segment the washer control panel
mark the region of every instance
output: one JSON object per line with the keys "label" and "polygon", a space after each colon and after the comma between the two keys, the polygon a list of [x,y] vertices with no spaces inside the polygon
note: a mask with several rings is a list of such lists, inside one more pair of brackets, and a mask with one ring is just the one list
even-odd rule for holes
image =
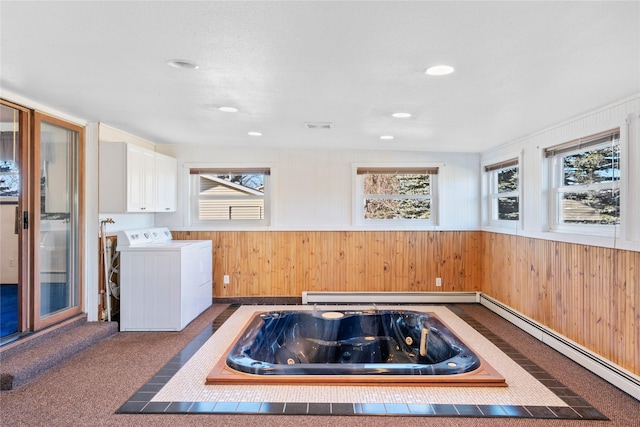
{"label": "washer control panel", "polygon": [[118,246],[133,246],[152,243],[153,241],[152,235],[150,231],[146,229],[141,229],[139,230],[129,230],[119,231],[117,238]]}
{"label": "washer control panel", "polygon": [[169,229],[165,227],[161,227],[157,228],[130,230],[119,231],[117,237],[117,243],[119,247],[126,247],[137,246],[145,244],[159,244],[172,241],[172,235]]}

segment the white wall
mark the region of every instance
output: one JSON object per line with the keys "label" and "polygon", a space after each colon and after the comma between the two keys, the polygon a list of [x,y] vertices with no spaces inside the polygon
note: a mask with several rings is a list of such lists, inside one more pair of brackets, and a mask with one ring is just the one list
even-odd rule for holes
{"label": "white wall", "polygon": [[480,225],[479,204],[479,154],[376,151],[284,150],[215,148],[204,145],[158,145],[155,150],[176,158],[179,166],[178,213],[156,214],[156,225],[169,227],[174,230],[189,230],[188,199],[188,169],[190,165],[229,166],[271,166],[272,206],[271,225],[258,229],[279,230],[348,230],[365,229],[352,223],[353,196],[352,173],[352,164],[397,164],[404,163],[436,165],[440,168],[438,179],[439,225],[428,229],[449,230],[479,229]]}
{"label": "white wall", "polygon": [[[521,234],[527,236],[640,250],[640,96],[636,95],[601,109],[575,118],[522,139],[510,142],[481,154],[366,151],[216,149],[200,145],[158,145],[156,151],[176,157],[179,163],[179,212],[168,214],[133,214],[110,215],[117,222],[108,229],[108,235],[122,229],[165,225],[175,229],[189,229],[185,207],[188,197],[187,163],[240,164],[247,163],[271,165],[274,169],[274,213],[269,230],[343,230],[358,229],[352,222],[352,163],[438,163],[440,167],[439,182],[439,229],[446,230],[480,229]],[[625,172],[623,221],[627,226],[618,238],[600,239],[587,236],[562,235],[545,231],[546,207],[543,201],[545,180],[542,171],[542,153],[545,147],[610,128],[612,124],[626,126],[628,136]],[[500,161],[514,153],[522,153],[523,193],[523,218],[521,227],[514,229],[495,229],[481,223],[481,165]],[[99,214],[97,193],[98,137],[97,124],[90,124],[87,132],[85,206],[86,211],[85,308],[90,320],[97,320],[97,248],[95,244],[100,220],[107,217]],[[51,109],[37,102],[4,91],[3,96],[15,102],[82,125],[88,125],[85,121]],[[153,149],[152,143],[101,124],[99,137],[103,140],[130,140]]]}
{"label": "white wall", "polygon": [[98,141],[99,127],[98,123],[89,123],[86,128],[85,139],[85,216],[86,220],[84,241],[85,253],[83,257],[85,277],[83,293],[84,301],[84,310],[89,321],[98,321],[98,306],[99,296],[98,292],[99,274],[98,265],[99,251],[97,243],[99,234],[98,213],[98,174],[94,172],[98,170]]}
{"label": "white wall", "polygon": [[[640,250],[640,95],[636,95],[574,118],[529,136],[503,145],[483,153],[481,157],[481,164],[485,165],[515,157],[513,153],[522,155],[520,167],[522,196],[522,220],[518,228],[509,228],[491,227],[484,222],[482,227],[484,230],[517,234],[537,238],[634,250]],[[590,135],[620,126],[623,162],[621,189],[621,226],[615,236],[602,237],[554,232],[548,231],[549,224],[547,194],[548,180],[545,172],[544,149],[565,142]],[[482,190],[486,197],[486,189]]]}

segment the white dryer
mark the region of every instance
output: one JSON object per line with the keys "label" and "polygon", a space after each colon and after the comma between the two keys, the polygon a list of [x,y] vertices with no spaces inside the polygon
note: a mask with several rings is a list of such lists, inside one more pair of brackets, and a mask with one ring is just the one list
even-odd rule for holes
{"label": "white dryer", "polygon": [[212,304],[212,242],[208,240],[173,240],[169,228],[154,228],[150,229],[119,231],[117,238],[117,249],[120,253],[120,331],[180,331]]}

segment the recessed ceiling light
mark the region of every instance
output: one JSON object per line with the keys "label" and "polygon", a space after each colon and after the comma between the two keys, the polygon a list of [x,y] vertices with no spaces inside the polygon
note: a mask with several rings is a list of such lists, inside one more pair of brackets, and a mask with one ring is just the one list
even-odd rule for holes
{"label": "recessed ceiling light", "polygon": [[195,63],[191,61],[185,60],[175,59],[173,59],[166,62],[169,66],[180,69],[195,69],[199,68],[198,64]]}
{"label": "recessed ceiling light", "polygon": [[238,112],[238,109],[234,107],[226,106],[222,106],[218,108],[219,111],[233,113]]}
{"label": "recessed ceiling light", "polygon": [[425,72],[427,75],[434,76],[442,76],[450,74],[454,72],[455,70],[452,66],[446,65],[438,65],[427,68]]}
{"label": "recessed ceiling light", "polygon": [[262,133],[260,132],[253,131],[249,131],[248,134],[250,136],[262,136]]}
{"label": "recessed ceiling light", "polygon": [[333,123],[329,122],[305,122],[305,126],[309,129],[314,130],[329,130],[333,128]]}
{"label": "recessed ceiling light", "polygon": [[380,136],[380,139],[383,140],[393,140],[394,138],[394,136],[390,135],[384,135]]}
{"label": "recessed ceiling light", "polygon": [[412,117],[412,115],[411,113],[403,112],[397,112],[392,114],[392,117],[397,118],[407,118]]}

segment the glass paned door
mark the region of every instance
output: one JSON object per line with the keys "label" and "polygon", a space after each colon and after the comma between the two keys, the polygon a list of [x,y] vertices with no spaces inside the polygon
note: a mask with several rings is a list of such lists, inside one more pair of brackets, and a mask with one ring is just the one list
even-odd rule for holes
{"label": "glass paned door", "polygon": [[23,329],[24,323],[21,315],[22,311],[22,289],[21,252],[23,232],[20,219],[22,214],[21,203],[22,190],[21,169],[21,149],[24,137],[23,133],[24,127],[21,123],[25,115],[24,111],[9,105],[1,104],[0,109],[0,279],[0,343],[11,339]]}
{"label": "glass paned door", "polygon": [[39,195],[34,206],[39,219],[36,234],[39,238],[38,253],[36,264],[39,296],[34,297],[38,306],[33,308],[37,318],[36,327],[55,322],[81,310],[80,237],[81,224],[80,205],[81,193],[79,172],[80,168],[82,129],[56,119],[40,116],[36,113],[35,125],[39,139],[39,158],[37,162],[39,173]]}

